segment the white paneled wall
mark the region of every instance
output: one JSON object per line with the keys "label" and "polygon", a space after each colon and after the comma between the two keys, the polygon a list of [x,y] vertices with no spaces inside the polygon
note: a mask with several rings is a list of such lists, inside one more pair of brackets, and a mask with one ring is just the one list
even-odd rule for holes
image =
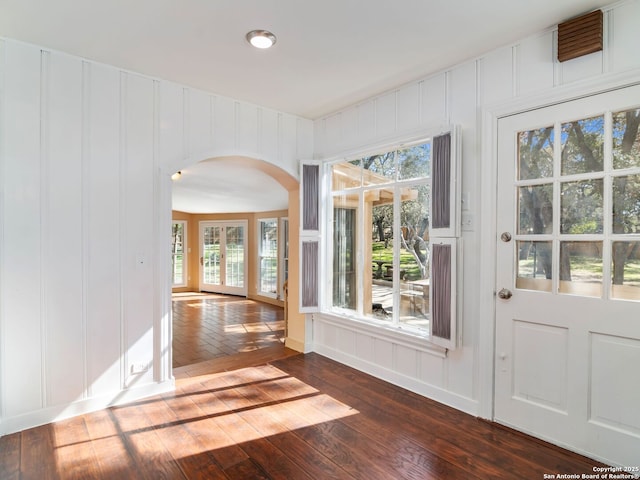
{"label": "white paneled wall", "polygon": [[168,270],[170,241],[170,173],[198,161],[221,155],[244,155],[267,161],[297,177],[298,159],[313,156],[313,122],[218,95],[210,94],[7,39],[0,41],[0,435],[77,413],[172,388],[169,335],[169,281],[157,280]]}
{"label": "white paneled wall", "polygon": [[556,61],[556,29],[550,29],[486,54],[477,59],[395,89],[314,122],[316,159],[334,159],[387,144],[401,142],[425,132],[433,132],[445,124],[460,124],[462,132],[462,193],[467,201],[463,206],[463,215],[471,215],[472,226],[463,230],[462,293],[462,347],[444,356],[421,345],[405,344],[395,336],[378,333],[374,338],[368,330],[356,329],[355,339],[343,332],[355,328],[352,321],[331,315],[313,315],[313,349],[331,357],[474,414],[485,412],[479,405],[480,391],[490,390],[491,386],[479,386],[480,380],[492,377],[479,375],[479,330],[492,322],[480,317],[480,284],[493,281],[492,272],[480,272],[480,230],[483,220],[492,217],[478,208],[483,198],[494,186],[481,184],[482,173],[481,154],[486,149],[482,142],[482,112],[486,108],[537,96],[543,103],[545,94],[560,90],[567,91],[583,82],[607,82],[605,77],[640,68],[640,56],[637,51],[640,40],[640,0],[618,2],[604,11],[604,51],[562,63]]}

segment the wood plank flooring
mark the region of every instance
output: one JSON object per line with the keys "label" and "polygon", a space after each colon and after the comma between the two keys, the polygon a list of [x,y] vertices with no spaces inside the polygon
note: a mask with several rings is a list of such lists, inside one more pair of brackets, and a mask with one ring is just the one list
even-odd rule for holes
{"label": "wood plank flooring", "polygon": [[271,353],[282,357],[259,366],[263,352],[233,356],[219,362],[176,369],[177,388],[174,392],[17,433],[0,438],[0,479],[287,479],[543,479],[545,474],[589,474],[598,463],[513,431],[469,416],[315,354],[301,355],[286,349]]}
{"label": "wood plank flooring", "polygon": [[172,294],[173,326],[173,367],[179,367],[226,356],[241,352],[248,352],[280,344],[282,347],[284,340],[284,308],[248,299],[243,297],[193,292]]}

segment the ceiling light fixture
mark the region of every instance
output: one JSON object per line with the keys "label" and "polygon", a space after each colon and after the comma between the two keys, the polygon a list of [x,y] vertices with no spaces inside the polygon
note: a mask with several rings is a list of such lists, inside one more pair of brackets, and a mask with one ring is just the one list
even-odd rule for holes
{"label": "ceiling light fixture", "polygon": [[254,30],[247,33],[246,36],[247,41],[253,46],[260,49],[266,49],[272,47],[276,42],[276,38],[274,34],[266,30]]}
{"label": "ceiling light fixture", "polygon": [[181,171],[178,171],[173,174],[172,173],[171,179],[175,181],[176,180],[177,180],[181,177],[182,173]]}

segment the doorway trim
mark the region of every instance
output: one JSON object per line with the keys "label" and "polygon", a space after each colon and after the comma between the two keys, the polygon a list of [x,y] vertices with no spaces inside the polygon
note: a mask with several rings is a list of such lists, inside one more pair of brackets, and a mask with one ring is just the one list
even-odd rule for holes
{"label": "doorway trim", "polygon": [[497,178],[498,122],[501,118],[571,101],[590,96],[640,84],[640,69],[634,69],[620,74],[607,74],[571,85],[558,87],[523,98],[518,98],[482,107],[480,116],[481,166],[479,178],[479,253],[479,260],[478,271],[483,273],[484,282],[480,282],[478,314],[479,318],[477,383],[478,387],[478,416],[494,421],[494,408],[495,384],[494,371],[496,354],[495,349],[495,336],[496,320],[495,313],[496,253],[497,232],[496,221],[497,201],[496,186]]}

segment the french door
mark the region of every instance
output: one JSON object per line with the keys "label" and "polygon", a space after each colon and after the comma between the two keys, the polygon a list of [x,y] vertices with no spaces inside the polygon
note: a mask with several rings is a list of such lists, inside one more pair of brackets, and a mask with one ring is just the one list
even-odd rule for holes
{"label": "french door", "polygon": [[498,124],[496,340],[494,420],[579,452],[618,465],[637,465],[640,457],[640,219],[640,86],[634,86],[499,119]]}
{"label": "french door", "polygon": [[247,221],[226,222],[210,221],[200,222],[200,242],[200,290],[203,291],[245,296],[247,292],[246,281],[247,277]]}

